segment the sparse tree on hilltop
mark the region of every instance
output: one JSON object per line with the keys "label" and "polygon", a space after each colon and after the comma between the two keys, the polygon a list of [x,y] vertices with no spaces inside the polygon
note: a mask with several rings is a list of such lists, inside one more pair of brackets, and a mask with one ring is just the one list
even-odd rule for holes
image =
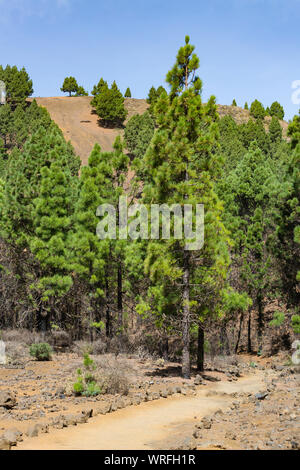
{"label": "sparse tree on hilltop", "polygon": [[84,96],[88,96],[88,92],[83,88],[85,87],[79,86],[78,88],[75,96],[77,97]]}
{"label": "sparse tree on hilltop", "polygon": [[70,98],[72,94],[77,92],[79,87],[77,82],[75,78],[71,76],[72,77],[66,77],[64,81],[63,85],[61,89],[62,92],[67,93],[68,91]]}

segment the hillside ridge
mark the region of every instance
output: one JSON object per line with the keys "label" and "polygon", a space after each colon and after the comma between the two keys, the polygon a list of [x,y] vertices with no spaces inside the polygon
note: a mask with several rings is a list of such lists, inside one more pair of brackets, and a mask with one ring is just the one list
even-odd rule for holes
{"label": "hillside ridge", "polygon": [[[93,97],[86,96],[80,97],[66,97],[37,97],[30,100],[35,99],[39,105],[47,109],[51,117],[61,129],[66,140],[71,141],[77,155],[79,155],[83,165],[87,164],[89,155],[97,142],[101,147],[103,151],[111,151],[116,137],[123,134],[123,129],[117,128],[105,128],[100,126],[98,122],[98,116],[94,113],[90,104]],[[232,116],[238,124],[246,123],[251,117],[249,111],[236,106],[218,105],[218,112],[221,118],[227,115]],[[135,114],[143,114],[149,106],[145,99],[125,98],[125,104],[128,114],[125,124]],[[286,137],[288,122],[281,121],[284,136]],[[265,127],[267,128],[271,119],[270,117],[265,117]]]}

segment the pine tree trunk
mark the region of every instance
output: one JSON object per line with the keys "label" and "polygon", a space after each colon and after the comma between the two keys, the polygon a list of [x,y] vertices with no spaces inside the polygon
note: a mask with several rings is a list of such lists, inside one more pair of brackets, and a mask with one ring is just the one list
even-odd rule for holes
{"label": "pine tree trunk", "polygon": [[248,353],[252,353],[252,349],[251,336],[251,308],[249,308],[248,326],[248,345],[247,349]]}
{"label": "pine tree trunk", "polygon": [[221,336],[220,340],[222,347],[221,345],[222,350],[219,352],[223,353],[228,356],[230,355],[230,349],[228,337],[226,329],[226,325],[223,325],[221,328]]}
{"label": "pine tree trunk", "polygon": [[237,340],[235,348],[235,354],[239,353],[238,352],[239,345],[241,334],[242,327],[244,315],[245,314],[241,313],[239,327]]}
{"label": "pine tree trunk", "polygon": [[190,279],[190,275],[189,260],[190,252],[185,250],[184,253],[184,262],[183,285],[183,325],[182,338],[183,342],[182,363],[182,374],[184,378],[189,379],[190,377],[190,304],[189,306],[190,298],[190,284],[189,286]]}
{"label": "pine tree trunk", "polygon": [[120,263],[119,262],[118,271],[118,324],[119,330],[121,330],[123,325],[123,307],[122,288],[122,267]]}
{"label": "pine tree trunk", "polygon": [[263,308],[261,295],[260,292],[257,296],[258,317],[258,351],[261,351],[262,349],[262,340],[264,324],[263,312]]}
{"label": "pine tree trunk", "polygon": [[198,328],[198,335],[197,354],[197,370],[201,372],[205,371],[204,370],[204,331],[199,325]]}
{"label": "pine tree trunk", "polygon": [[111,329],[110,313],[109,302],[109,286],[107,278],[106,281],[106,336],[107,338],[110,337]]}
{"label": "pine tree trunk", "polygon": [[159,347],[160,356],[166,361],[170,360],[169,359],[169,344],[168,337],[166,336],[164,336],[161,341]]}

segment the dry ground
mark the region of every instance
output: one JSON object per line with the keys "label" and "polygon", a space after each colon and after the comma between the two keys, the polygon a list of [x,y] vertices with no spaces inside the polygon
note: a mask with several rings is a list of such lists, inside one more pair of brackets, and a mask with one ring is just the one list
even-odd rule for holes
{"label": "dry ground", "polygon": [[[128,394],[104,394],[94,398],[76,397],[70,393],[76,370],[82,363],[82,358],[74,353],[65,353],[54,356],[52,361],[43,363],[31,361],[15,366],[0,366],[0,391],[8,391],[16,395],[16,404],[10,409],[0,408],[0,436],[8,430],[23,432],[17,447],[21,449],[66,448],[95,449],[195,449],[283,449],[298,448],[300,443],[299,426],[300,409],[299,388],[299,369],[285,365],[285,358],[263,359],[244,356],[236,358],[218,358],[208,365],[203,377],[198,376],[194,370],[192,380],[183,380],[180,376],[180,365],[175,363],[165,363],[152,359],[141,359],[136,356],[114,355],[93,356],[101,371],[102,364],[111,361],[113,368],[126,371],[129,385]],[[263,400],[256,396],[257,392],[264,392]],[[37,424],[39,437],[34,437]],[[77,427],[72,426],[75,417]]]}

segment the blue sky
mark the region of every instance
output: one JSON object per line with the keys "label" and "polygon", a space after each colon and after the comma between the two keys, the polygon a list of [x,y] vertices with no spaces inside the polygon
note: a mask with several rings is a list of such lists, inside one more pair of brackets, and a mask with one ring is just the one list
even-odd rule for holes
{"label": "blue sky", "polygon": [[300,106],[292,103],[292,82],[300,79],[300,0],[192,0],[184,2],[175,0],[0,0],[0,63],[20,66],[25,66],[34,83],[34,96],[61,96],[60,87],[65,76],[73,75],[90,92],[94,84],[103,76],[109,83],[115,79],[123,93],[129,85],[134,98],[145,98],[151,85],[164,85],[165,75],[174,62],[178,48],[183,45],[185,35],[189,34],[200,58],[200,76],[204,83],[203,95],[205,100],[211,94],[216,95],[218,103],[230,105],[234,97],[240,106],[257,98],[268,106],[275,100],[279,100],[286,110],[286,118],[290,118],[298,112]]}

